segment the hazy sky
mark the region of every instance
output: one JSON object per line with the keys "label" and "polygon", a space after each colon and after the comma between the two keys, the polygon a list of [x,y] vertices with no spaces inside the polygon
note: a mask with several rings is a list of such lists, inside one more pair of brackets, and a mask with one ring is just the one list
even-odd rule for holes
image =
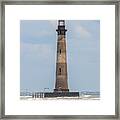
{"label": "hazy sky", "polygon": [[[50,91],[54,91],[53,90],[55,86],[56,75],[55,77],[56,71],[56,55],[57,35],[56,31],[57,25],[57,21],[37,20],[21,20],[20,25],[20,53],[20,86],[21,90],[25,90],[26,89],[29,91],[48,91],[48,90],[43,88],[49,88],[49,92]],[[66,26],[67,32],[66,36],[67,48],[67,57],[68,77],[68,84],[70,91],[99,91],[100,89],[100,21],[98,20],[66,20]]]}

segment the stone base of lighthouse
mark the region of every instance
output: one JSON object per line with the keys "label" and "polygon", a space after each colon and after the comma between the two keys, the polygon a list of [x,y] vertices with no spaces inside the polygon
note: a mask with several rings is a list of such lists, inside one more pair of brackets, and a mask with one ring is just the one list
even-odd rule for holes
{"label": "stone base of lighthouse", "polygon": [[48,92],[44,93],[44,97],[48,98],[51,97],[49,98],[58,97],[79,97],[79,92],[69,92],[65,91],[67,92]]}

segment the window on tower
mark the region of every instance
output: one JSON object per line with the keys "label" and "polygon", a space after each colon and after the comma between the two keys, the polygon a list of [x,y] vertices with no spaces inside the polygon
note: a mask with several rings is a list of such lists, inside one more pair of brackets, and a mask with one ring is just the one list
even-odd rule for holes
{"label": "window on tower", "polygon": [[61,48],[60,50],[60,55],[61,53]]}
{"label": "window on tower", "polygon": [[59,75],[61,75],[61,68],[59,68]]}

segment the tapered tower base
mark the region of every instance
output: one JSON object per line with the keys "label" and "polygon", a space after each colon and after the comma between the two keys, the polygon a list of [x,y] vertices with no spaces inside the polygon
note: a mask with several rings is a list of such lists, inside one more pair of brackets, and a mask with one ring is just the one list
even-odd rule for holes
{"label": "tapered tower base", "polygon": [[54,92],[69,92],[69,89],[59,89],[61,90],[57,89],[54,89]]}

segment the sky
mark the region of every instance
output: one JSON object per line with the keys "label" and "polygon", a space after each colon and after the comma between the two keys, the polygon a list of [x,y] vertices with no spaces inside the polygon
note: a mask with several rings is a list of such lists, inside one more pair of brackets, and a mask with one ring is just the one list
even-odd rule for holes
{"label": "sky", "polygon": [[[26,90],[32,92],[39,91],[43,92],[48,91],[46,92],[51,91],[55,88],[56,72],[56,65],[57,35],[56,31],[57,27],[57,20],[21,20],[20,23],[20,87],[21,91],[25,91]],[[67,29],[66,35],[67,53],[67,61],[68,81],[68,86],[70,91],[100,91],[100,21],[98,20],[65,20],[66,29]]]}

